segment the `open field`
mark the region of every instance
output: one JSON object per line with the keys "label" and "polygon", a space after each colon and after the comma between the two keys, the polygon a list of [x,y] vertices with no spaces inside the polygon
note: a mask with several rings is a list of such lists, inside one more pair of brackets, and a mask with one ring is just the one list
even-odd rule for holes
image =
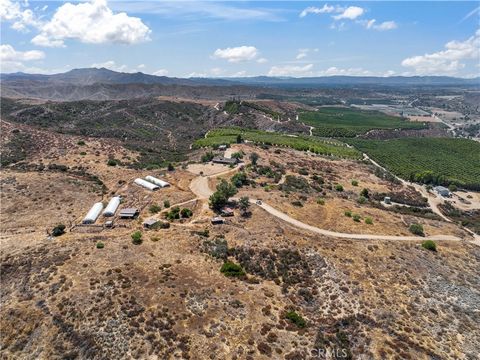
{"label": "open field", "polygon": [[395,174],[405,179],[419,182],[446,185],[453,183],[469,189],[480,189],[480,173],[479,169],[480,159],[480,143],[471,140],[447,138],[402,138],[387,140],[368,140],[350,139],[350,143]]}
{"label": "open field", "polygon": [[416,122],[409,122],[397,117],[391,116],[375,111],[365,111],[344,107],[320,107],[318,111],[310,112],[301,112],[299,118],[301,122],[314,127],[313,134],[322,137],[354,137],[365,133],[374,129],[420,129],[425,128],[424,124]]}
{"label": "open field", "polygon": [[[2,156],[6,150],[11,160],[1,171],[1,297],[2,359],[61,358],[118,359],[122,358],[245,359],[306,359],[313,356],[315,349],[345,349],[352,359],[363,356],[370,359],[401,358],[473,358],[480,345],[477,313],[480,281],[478,272],[480,248],[470,242],[471,236],[454,223],[444,222],[432,213],[402,213],[381,207],[377,198],[386,195],[414,206],[424,206],[423,198],[410,187],[377,177],[374,166],[357,160],[359,153],[337,141],[296,137],[260,131],[239,132],[250,143],[236,144],[237,129],[219,129],[218,137],[233,144],[229,152],[243,151],[248,184],[240,188],[237,195],[259,198],[297,220],[323,229],[367,235],[412,235],[407,228],[413,223],[423,224],[426,236],[442,234],[459,237],[460,241],[438,241],[436,253],[422,248],[423,237],[402,241],[340,239],[296,227],[252,203],[248,217],[240,215],[238,207],[224,225],[211,225],[212,212],[206,201],[197,198],[191,187],[196,178],[213,187],[219,180],[203,175],[220,174],[228,181],[239,170],[220,165],[179,163],[172,169],[138,170],[126,165],[142,156],[116,139],[62,134],[24,124],[2,122]],[[68,232],[69,225],[78,223],[96,200],[106,202],[113,194],[123,196],[121,207],[139,207],[140,217],[133,220],[116,220],[113,229],[78,227]],[[198,199],[183,205],[193,211],[193,217],[170,221],[169,229],[143,229],[142,221],[151,217],[164,220],[165,199],[172,205]],[[132,183],[135,178],[153,175],[173,184],[154,193]],[[242,266],[246,276],[227,277],[220,271],[226,260]],[[311,146],[345,155],[328,157],[294,149],[309,150]],[[60,222],[67,225],[67,232],[57,238],[46,235]],[[302,328],[286,316],[293,311],[306,323]],[[140,230],[143,242],[134,245],[131,234]],[[249,155],[255,151],[259,156],[257,167],[250,164]],[[197,149],[189,160],[199,159],[206,149]],[[369,198],[360,204],[360,192],[368,188]],[[359,223],[344,214],[349,210],[361,217]],[[28,146],[12,146],[20,136]],[[205,140],[217,144],[214,130]],[[154,215],[149,206],[156,205],[162,209]],[[119,160],[115,167],[107,164],[112,158]],[[101,225],[107,220],[101,217],[96,224]],[[277,141],[280,146],[263,146]]]}
{"label": "open field", "polygon": [[309,151],[316,154],[323,155],[346,158],[360,158],[360,154],[355,150],[350,148],[339,142],[332,140],[325,140],[301,136],[293,136],[257,130],[253,130],[237,128],[221,128],[210,131],[205,138],[195,140],[194,147],[217,146],[223,144],[231,144],[236,143],[238,134],[244,140],[259,144],[282,146],[304,151]]}

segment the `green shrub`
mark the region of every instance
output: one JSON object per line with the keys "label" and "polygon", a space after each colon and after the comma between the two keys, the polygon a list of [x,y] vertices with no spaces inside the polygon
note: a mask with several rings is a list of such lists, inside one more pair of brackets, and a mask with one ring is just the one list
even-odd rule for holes
{"label": "green shrub", "polygon": [[318,198],[316,202],[317,202],[317,204],[321,205],[325,205],[325,199],[323,198]]}
{"label": "green shrub", "polygon": [[340,192],[344,191],[344,189],[342,185],[341,184],[337,184],[335,187],[335,190]]}
{"label": "green shrub", "polygon": [[161,206],[157,204],[152,204],[149,208],[150,213],[155,214],[161,211]]}
{"label": "green shrub", "polygon": [[306,321],[298,314],[294,311],[290,311],[286,313],[285,318],[289,320],[294,324],[300,328],[305,328],[306,326]]}
{"label": "green shrub", "polygon": [[243,155],[244,156],[243,152],[236,152],[232,154],[231,153],[231,158],[239,159],[243,159]]}
{"label": "green shrub", "polygon": [[366,198],[369,198],[369,190],[365,188],[360,192],[360,196],[362,196]]}
{"label": "green shrub", "polygon": [[448,188],[450,192],[454,192],[458,190],[457,186],[454,184],[450,184]]}
{"label": "green shrub", "polygon": [[165,200],[164,202],[164,206],[165,208],[169,208],[170,207],[170,203],[169,200]]}
{"label": "green shrub", "polygon": [[63,235],[65,232],[66,225],[60,224],[53,228],[52,232],[52,236],[56,237],[59,236]]}
{"label": "green shrub", "polygon": [[104,247],[104,243],[100,241],[96,243],[96,248],[99,249],[103,249]]}
{"label": "green shrub", "polygon": [[417,223],[415,223],[410,225],[409,230],[412,233],[416,235],[423,236],[424,236],[424,230],[422,225]]}
{"label": "green shrub", "polygon": [[422,243],[422,247],[428,250],[433,251],[437,251],[437,247],[435,242],[431,240],[427,240],[423,242]]}
{"label": "green shrub", "polygon": [[306,176],[310,174],[309,173],[308,170],[304,168],[300,168],[298,171],[299,174],[302,175]]}
{"label": "green shrub", "polygon": [[192,210],[191,210],[187,208],[183,208],[180,213],[183,218],[190,218],[193,214]]}
{"label": "green shrub", "polygon": [[359,196],[357,200],[358,203],[361,204],[365,204],[367,202],[367,198],[363,196]]}
{"label": "green shrub", "polygon": [[220,270],[221,273],[228,277],[244,277],[246,274],[242,267],[239,265],[229,261],[226,261],[222,266]]}
{"label": "green shrub", "polygon": [[117,165],[117,161],[114,159],[110,159],[107,161],[107,165],[110,166],[115,166]]}
{"label": "green shrub", "polygon": [[85,156],[87,153],[83,151],[79,153],[81,156]]}
{"label": "green shrub", "polygon": [[303,206],[302,202],[298,200],[295,200],[291,202],[292,205],[298,207],[303,207]]}
{"label": "green shrub", "polygon": [[203,155],[202,154],[201,161],[204,163],[211,161],[214,157],[214,154],[211,152],[209,152],[207,153]]}
{"label": "green shrub", "polygon": [[165,217],[169,220],[171,221],[176,219],[180,219],[180,209],[178,206],[174,206],[169,212],[165,213]]}
{"label": "green shrub", "polygon": [[355,222],[360,222],[361,220],[361,216],[358,214],[354,214],[353,213],[352,218]]}
{"label": "green shrub", "polygon": [[352,217],[352,212],[349,210],[348,210],[344,212],[344,215],[348,217]]}
{"label": "green shrub", "polygon": [[77,142],[77,145],[82,146],[86,145],[85,141],[81,140]]}
{"label": "green shrub", "polygon": [[370,217],[366,217],[365,219],[365,223],[369,225],[372,225],[373,223],[373,219]]}
{"label": "green shrub", "polygon": [[352,186],[358,186],[358,181],[356,180],[352,180],[351,183]]}
{"label": "green shrub", "polygon": [[133,244],[138,245],[142,243],[143,242],[142,237],[142,233],[139,231],[137,231],[131,234],[132,242]]}
{"label": "green shrub", "polygon": [[168,163],[167,168],[168,171],[174,171],[175,169],[175,168],[172,163]]}

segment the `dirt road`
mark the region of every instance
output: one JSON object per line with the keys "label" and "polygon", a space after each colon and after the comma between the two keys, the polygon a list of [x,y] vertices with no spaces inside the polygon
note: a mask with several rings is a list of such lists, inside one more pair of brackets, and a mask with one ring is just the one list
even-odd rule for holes
{"label": "dirt road", "polygon": [[[401,241],[422,240],[449,241],[459,241],[463,239],[450,235],[438,235],[429,237],[407,236],[376,235],[364,234],[355,234],[336,232],[319,228],[309,225],[297,220],[282,212],[263,202],[259,205],[256,199],[250,199],[250,203],[258,206],[272,215],[298,228],[322,235],[338,238],[362,240],[397,240]],[[210,188],[208,179],[236,172],[240,166],[237,167],[223,172],[208,176],[199,176],[193,179],[190,185],[190,190],[199,198],[208,199],[214,191]],[[235,198],[231,200],[239,200]]]}

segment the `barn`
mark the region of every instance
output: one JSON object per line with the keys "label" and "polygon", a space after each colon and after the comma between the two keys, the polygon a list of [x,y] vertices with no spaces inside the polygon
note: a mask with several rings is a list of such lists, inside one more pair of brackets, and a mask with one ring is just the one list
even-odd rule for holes
{"label": "barn", "polygon": [[85,217],[82,222],[84,224],[94,224],[97,219],[102,211],[103,209],[103,204],[100,202],[94,204]]}

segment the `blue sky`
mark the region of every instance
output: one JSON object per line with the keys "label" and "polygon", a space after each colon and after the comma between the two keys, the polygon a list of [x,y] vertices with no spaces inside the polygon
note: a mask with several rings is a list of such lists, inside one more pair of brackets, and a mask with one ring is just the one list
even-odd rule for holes
{"label": "blue sky", "polygon": [[119,71],[131,72],[140,71],[152,74],[183,77],[194,76],[217,77],[266,75],[281,76],[373,75],[378,76],[401,75],[447,75],[467,77],[479,76],[480,37],[479,24],[480,9],[478,1],[460,2],[387,2],[259,1],[118,1],[95,0],[80,2],[59,2],[0,0],[1,32],[1,71],[9,72],[55,73],[81,67],[105,67]]}

